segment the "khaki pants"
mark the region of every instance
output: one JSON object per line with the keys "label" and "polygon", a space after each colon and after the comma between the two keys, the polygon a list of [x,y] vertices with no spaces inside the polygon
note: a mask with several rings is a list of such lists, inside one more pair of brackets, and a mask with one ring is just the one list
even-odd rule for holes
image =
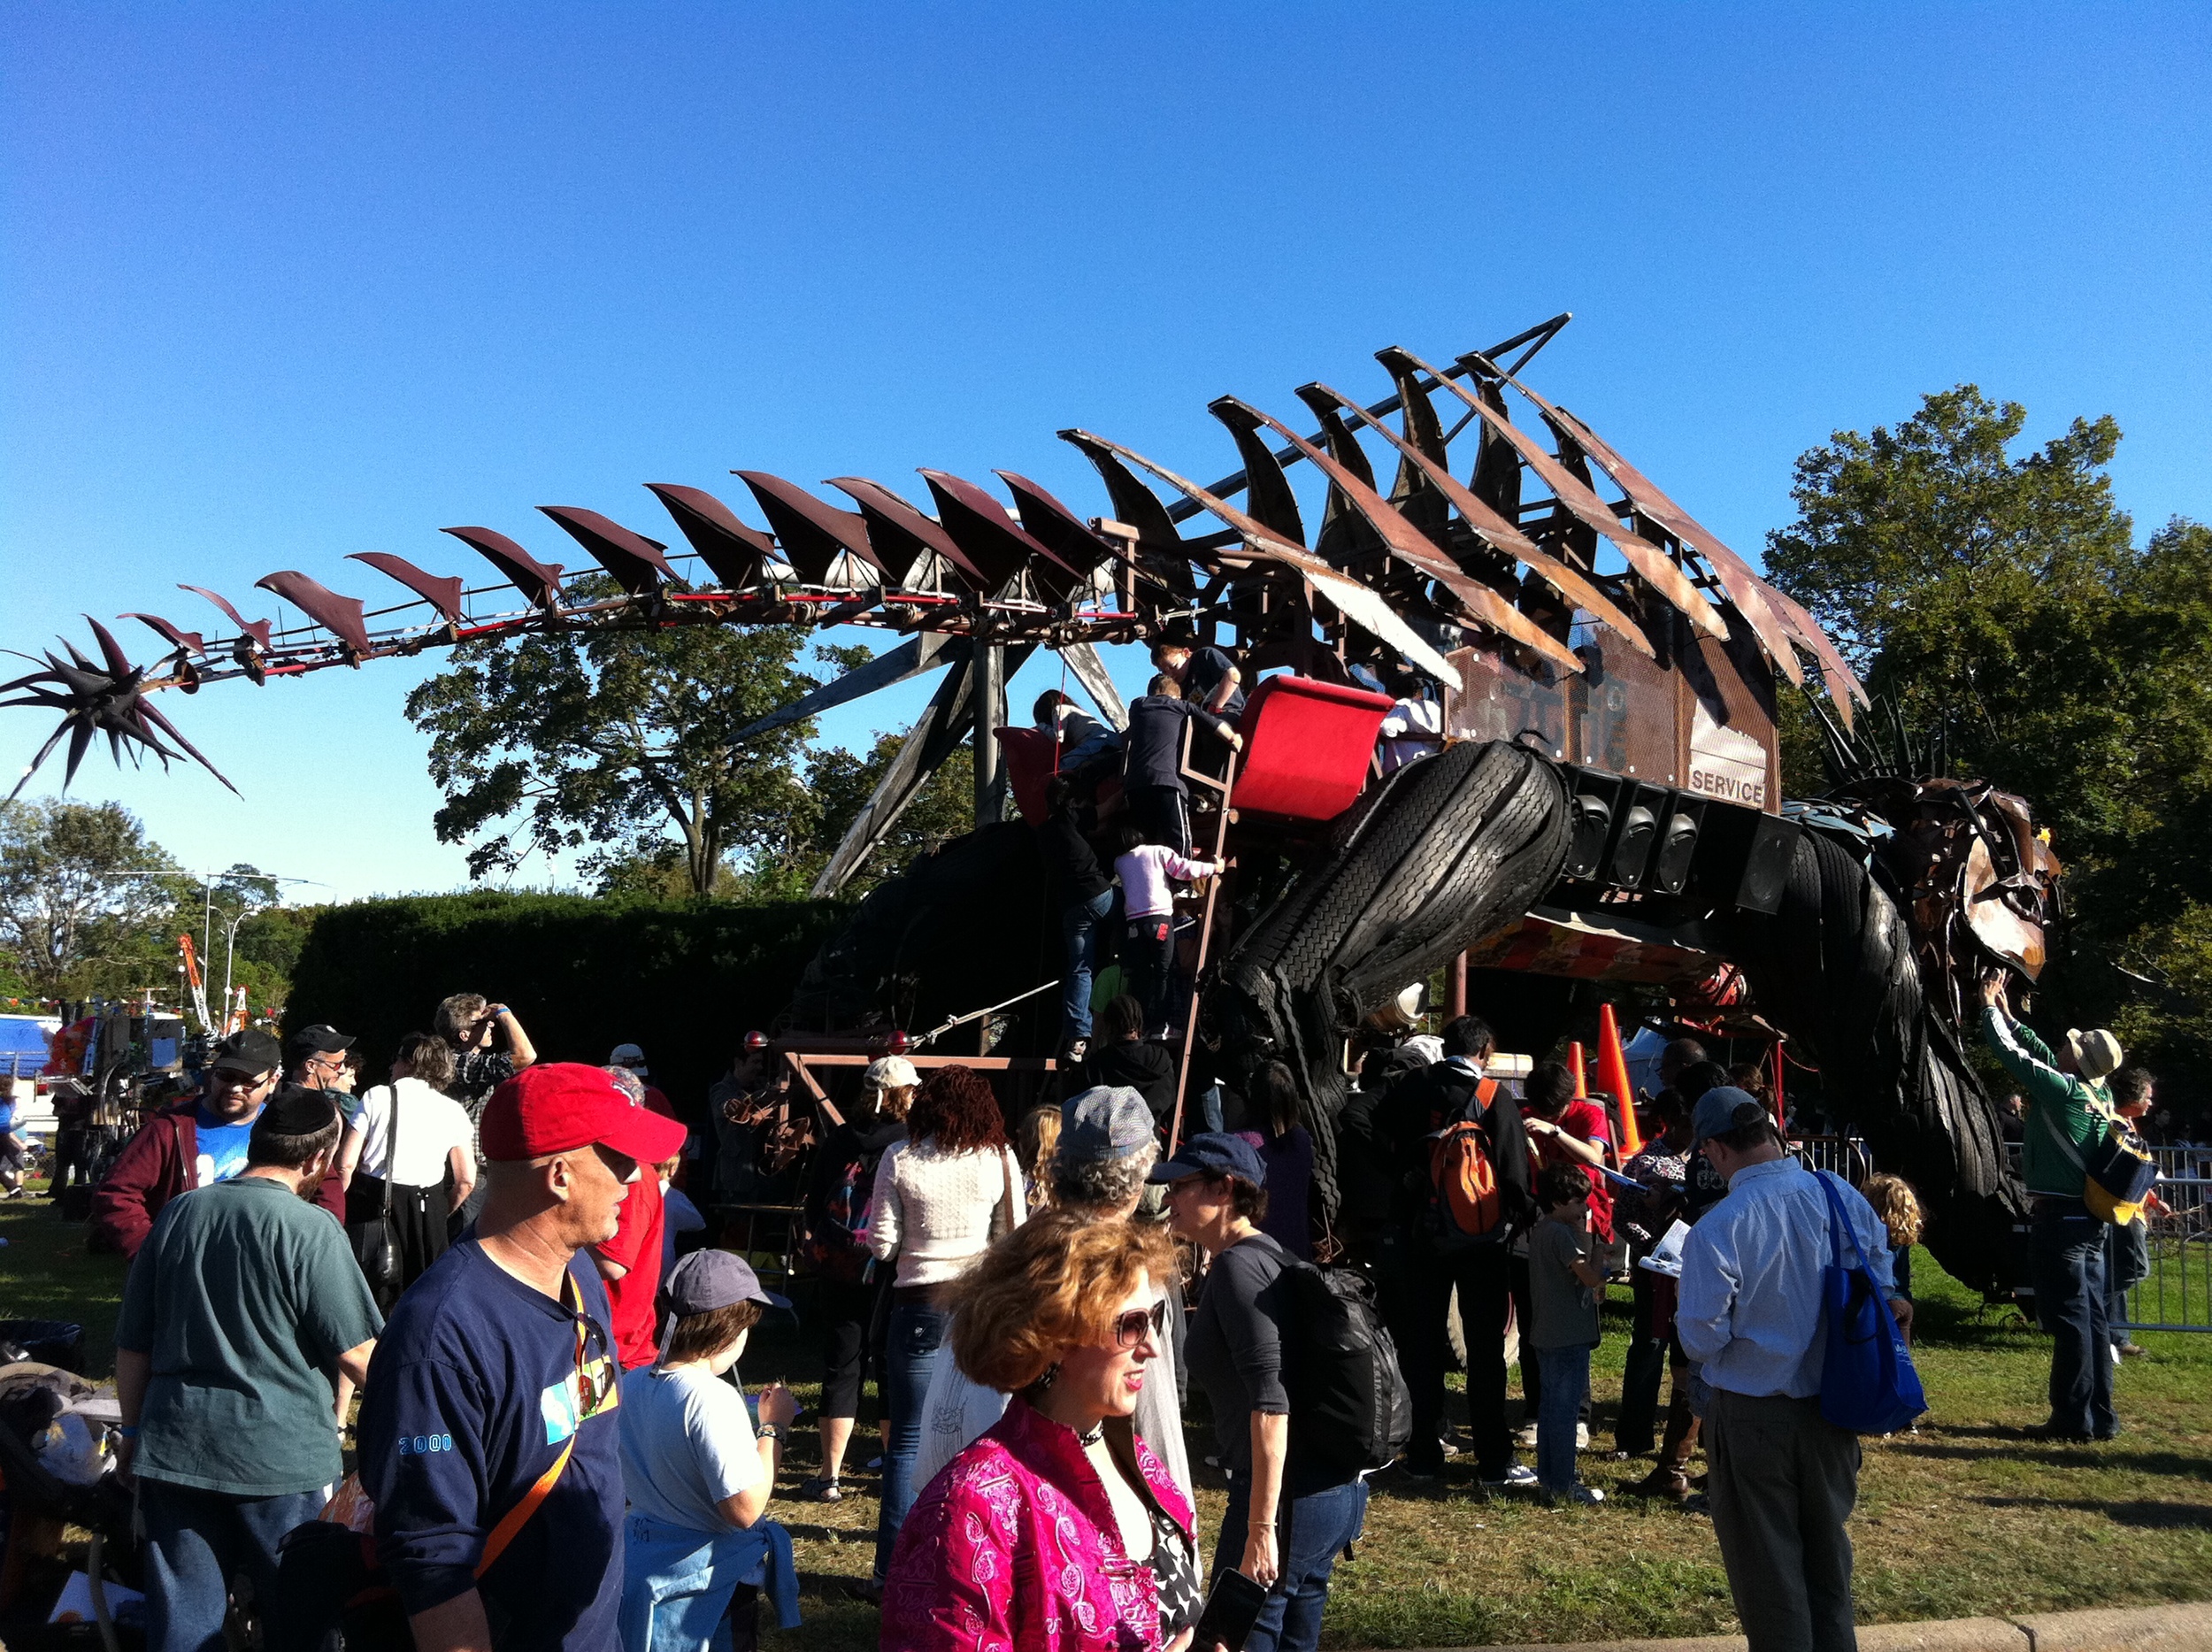
{"label": "khaki pants", "polygon": [[1711,1514],[1737,1610],[1752,1652],[1855,1652],[1851,1591],[1853,1551],[1846,1526],[1855,1503],[1861,1451],[1857,1438],[1823,1421],[1817,1398],[1753,1397],[1716,1388],[1705,1427]]}

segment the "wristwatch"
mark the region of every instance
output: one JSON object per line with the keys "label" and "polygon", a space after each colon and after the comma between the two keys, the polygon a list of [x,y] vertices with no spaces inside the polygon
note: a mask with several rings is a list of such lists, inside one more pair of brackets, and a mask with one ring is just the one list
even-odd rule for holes
{"label": "wristwatch", "polygon": [[784,1425],[772,1423],[765,1423],[758,1425],[756,1431],[757,1439],[782,1442],[786,1437]]}

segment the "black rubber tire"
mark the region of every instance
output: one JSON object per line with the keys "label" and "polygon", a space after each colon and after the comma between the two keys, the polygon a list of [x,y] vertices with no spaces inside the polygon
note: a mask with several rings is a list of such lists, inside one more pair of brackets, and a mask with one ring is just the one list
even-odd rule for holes
{"label": "black rubber tire", "polygon": [[1269,1058],[1285,1060],[1301,1078],[1308,1126],[1314,1137],[1317,1190],[1325,1214],[1336,1206],[1333,1120],[1345,1094],[1339,1058],[1342,1038],[1383,1000],[1521,916],[1555,879],[1567,852],[1569,828],[1565,785],[1549,763],[1523,747],[1461,743],[1394,773],[1363,803],[1323,858],[1248,927],[1226,958],[1206,1002],[1210,1026],[1225,1039],[1232,1067]]}
{"label": "black rubber tire", "polygon": [[1780,908],[1774,915],[1740,914],[1711,923],[1717,949],[1743,970],[1762,1017],[1787,1033],[1793,1054],[1819,1069],[1825,1103],[1864,1133],[1877,1167],[1912,1182],[1928,1218],[1924,1241],[1945,1268],[1965,1285],[1989,1293],[2009,1291],[2016,1282],[2020,1244],[2014,1229],[2025,1214],[2024,1193],[2008,1168],[1996,1111],[1947,1020],[1927,1004],[1913,957],[1911,934],[1895,903],[1849,847],[1809,831],[1798,844]]}

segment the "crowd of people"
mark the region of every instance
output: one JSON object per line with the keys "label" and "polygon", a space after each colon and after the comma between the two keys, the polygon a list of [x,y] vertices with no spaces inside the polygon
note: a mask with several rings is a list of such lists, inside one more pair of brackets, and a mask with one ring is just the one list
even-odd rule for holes
{"label": "crowd of people", "polygon": [[[342,1605],[389,1589],[393,1646],[677,1651],[752,1645],[764,1610],[798,1622],[798,1575],[774,1501],[844,1502],[868,1379],[878,1395],[873,1564],[849,1592],[876,1605],[892,1652],[1044,1648],[1312,1652],[1335,1566],[1363,1532],[1371,1488],[1443,1487],[1466,1457],[1475,1493],[1594,1505],[1592,1372],[1609,1285],[1626,1280],[1629,1312],[1611,1453],[1654,1462],[1629,1494],[1682,1505],[1702,1492],[1753,1648],[1848,1647],[1858,1441],[1823,1417],[1823,1270],[1847,1245],[1909,1335],[1919,1200],[1898,1177],[1816,1175],[1793,1155],[1755,1069],[1727,1070],[1688,1036],[1666,1045],[1628,1154],[1626,1099],[1586,1095],[1560,1061],[1501,1072],[1494,1032],[1473,1015],[1368,1051],[1341,1110],[1324,1126],[1302,1105],[1300,1075],[1272,1060],[1186,1092],[1168,1034],[1180,1013],[1178,887],[1222,870],[1193,854],[1181,752],[1191,725],[1233,750],[1240,677],[1215,650],[1168,643],[1122,737],[1047,695],[1036,713],[1066,749],[1042,838],[1067,949],[1061,1096],[1015,1119],[983,1074],[956,1062],[883,1055],[808,1144],[781,1065],[741,1049],[687,1127],[634,1043],[596,1064],[543,1060],[511,1009],[472,994],[447,998],[369,1084],[353,1039],[328,1026],[233,1033],[213,1049],[200,1090],[150,1117],[92,1197],[94,1241],[131,1263],[117,1337],[123,1466],[141,1487],[152,1645],[161,1652],[220,1647],[234,1576],[248,1576],[273,1648],[312,1645]],[[2085,1206],[2083,1162],[2113,1117],[2140,1117],[2153,1092],[2108,1033],[2072,1033],[2055,1053],[2016,1023],[1993,984],[1983,1031],[2020,1086],[2037,1303],[2055,1341],[2047,1433],[2069,1440],[2113,1435],[2116,1302],[2141,1253]],[[1399,1458],[1361,1467],[1312,1421],[1313,1328],[1294,1306],[1317,1264],[1369,1279],[1409,1428]],[[745,1391],[736,1373],[764,1313],[795,1312],[823,1366],[813,1471],[781,1490],[799,1402],[780,1379]],[[795,1205],[799,1304],[764,1287],[748,1256],[709,1243],[707,1207],[760,1202],[772,1190]],[[1119,743],[1127,788],[1110,861],[1079,778]],[[373,1539],[339,1588],[315,1533],[336,1526]],[[1219,1527],[1201,1531],[1191,1441],[1228,1492]],[[1091,1010],[1117,901],[1122,990]],[[1416,749],[1430,734],[1416,706],[1391,737]],[[1452,1368],[1464,1371],[1464,1418],[1447,1404]],[[341,1479],[357,1390],[355,1473]]]}

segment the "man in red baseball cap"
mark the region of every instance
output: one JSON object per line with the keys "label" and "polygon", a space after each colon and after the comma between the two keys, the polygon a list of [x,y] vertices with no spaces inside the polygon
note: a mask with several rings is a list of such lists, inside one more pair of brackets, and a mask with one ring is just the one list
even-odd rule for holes
{"label": "man in red baseball cap", "polygon": [[613,1237],[629,1186],[681,1148],[684,1126],[634,1105],[603,1069],[572,1064],[538,1064],[498,1086],[479,1125],[488,1193],[478,1222],[406,1292],[394,1310],[363,1400],[359,1470],[375,1504],[379,1554],[408,1612],[421,1651],[497,1645],[597,1651],[618,1643],[624,1503],[617,1409],[619,1377],[606,1289],[583,1250]]}

